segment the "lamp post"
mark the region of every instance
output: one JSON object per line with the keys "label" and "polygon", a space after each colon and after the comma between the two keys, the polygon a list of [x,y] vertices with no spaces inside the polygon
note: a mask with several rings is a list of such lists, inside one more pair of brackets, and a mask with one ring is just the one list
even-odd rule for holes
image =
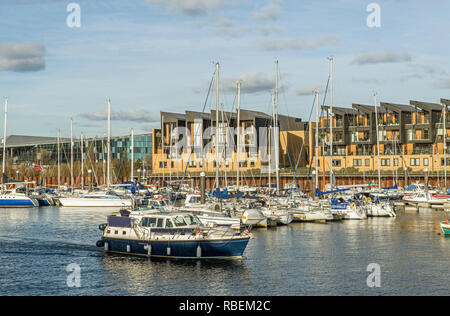
{"label": "lamp post", "polygon": [[19,178],[19,175],[20,171],[18,170],[16,170],[16,174],[17,180],[21,180]]}
{"label": "lamp post", "polygon": [[137,171],[139,175],[138,182],[140,182],[141,176],[141,169],[139,169],[141,168],[137,169]]}
{"label": "lamp post", "polygon": [[142,180],[146,179],[145,178],[146,169],[143,169],[143,179]]}

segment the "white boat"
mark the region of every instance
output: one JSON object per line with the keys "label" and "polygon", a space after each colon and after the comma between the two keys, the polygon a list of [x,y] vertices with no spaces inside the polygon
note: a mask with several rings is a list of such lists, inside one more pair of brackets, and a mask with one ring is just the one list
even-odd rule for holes
{"label": "white boat", "polygon": [[370,204],[367,204],[365,208],[366,208],[367,216],[370,217],[396,217],[396,214],[392,207],[389,203],[374,203]]}
{"label": "white boat", "polygon": [[61,205],[65,207],[132,207],[132,200],[127,198],[122,198],[118,196],[114,193],[110,191],[106,192],[102,191],[100,192],[93,192],[83,195],[79,197],[65,197],[59,199]]}
{"label": "white boat", "polygon": [[35,199],[29,197],[26,193],[26,187],[15,187],[14,189],[8,190],[4,190],[0,195],[0,208],[10,208],[31,207],[35,207],[39,206],[39,202]]}

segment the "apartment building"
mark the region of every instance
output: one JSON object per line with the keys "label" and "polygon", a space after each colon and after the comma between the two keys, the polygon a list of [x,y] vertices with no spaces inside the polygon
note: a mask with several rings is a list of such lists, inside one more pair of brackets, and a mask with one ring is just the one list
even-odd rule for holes
{"label": "apartment building", "polygon": [[[410,104],[398,104],[381,102],[379,107],[353,103],[351,108],[333,107],[332,119],[333,129],[333,151],[332,160],[333,170],[353,168],[363,172],[377,170],[379,165],[382,171],[403,170],[407,168],[413,171],[422,171],[426,169],[430,171],[439,171],[443,169],[445,163],[444,156],[444,109],[450,104],[450,100],[442,99],[440,104],[410,100]],[[323,172],[330,170],[330,148],[329,107],[324,105],[323,109],[328,115],[320,117],[319,156],[318,169]],[[447,144],[450,136],[450,119],[446,114],[446,124]],[[378,149],[380,156],[380,161],[378,161]]]}

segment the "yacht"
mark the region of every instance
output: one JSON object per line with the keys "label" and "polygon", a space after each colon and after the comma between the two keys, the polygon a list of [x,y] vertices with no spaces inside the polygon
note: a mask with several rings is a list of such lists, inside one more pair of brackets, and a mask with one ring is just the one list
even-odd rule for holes
{"label": "yacht", "polygon": [[112,191],[97,191],[84,194],[78,197],[67,197],[59,198],[60,204],[65,207],[132,207],[132,200],[129,198],[123,198],[117,195]]}
{"label": "yacht", "polygon": [[108,216],[107,223],[98,227],[103,231],[102,238],[96,243],[97,247],[102,247],[108,253],[115,253],[151,257],[173,258],[180,259],[241,259],[250,238],[250,232],[236,233],[230,228],[223,227],[205,226],[196,215],[181,213],[151,214],[137,217],[131,217],[129,212],[123,210],[119,216],[115,215]]}

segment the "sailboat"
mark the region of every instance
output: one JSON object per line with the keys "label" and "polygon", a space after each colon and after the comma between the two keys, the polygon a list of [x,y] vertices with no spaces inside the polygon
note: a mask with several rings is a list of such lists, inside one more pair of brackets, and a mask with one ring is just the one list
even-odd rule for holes
{"label": "sailboat", "polygon": [[[4,125],[3,148],[2,177],[3,181],[2,189],[0,193],[0,207],[5,208],[30,207],[34,207],[39,206],[38,201],[29,197],[27,188],[25,187],[30,183],[26,182],[18,183],[14,183],[8,184],[6,174],[6,142],[7,118],[8,100],[6,97],[5,101],[4,114]],[[7,185],[11,185],[15,187],[12,189],[8,189]]]}
{"label": "sailboat", "polygon": [[[126,198],[119,196],[114,192],[110,189],[111,185],[110,176],[110,159],[111,155],[110,142],[111,127],[110,129],[111,111],[111,103],[108,98],[108,133],[107,156],[107,186],[106,190],[92,192],[82,195],[78,197],[65,197],[59,199],[60,204],[65,207],[132,207],[132,199]],[[73,186],[73,179],[72,181],[72,188]],[[72,146],[73,148],[73,141]]]}

